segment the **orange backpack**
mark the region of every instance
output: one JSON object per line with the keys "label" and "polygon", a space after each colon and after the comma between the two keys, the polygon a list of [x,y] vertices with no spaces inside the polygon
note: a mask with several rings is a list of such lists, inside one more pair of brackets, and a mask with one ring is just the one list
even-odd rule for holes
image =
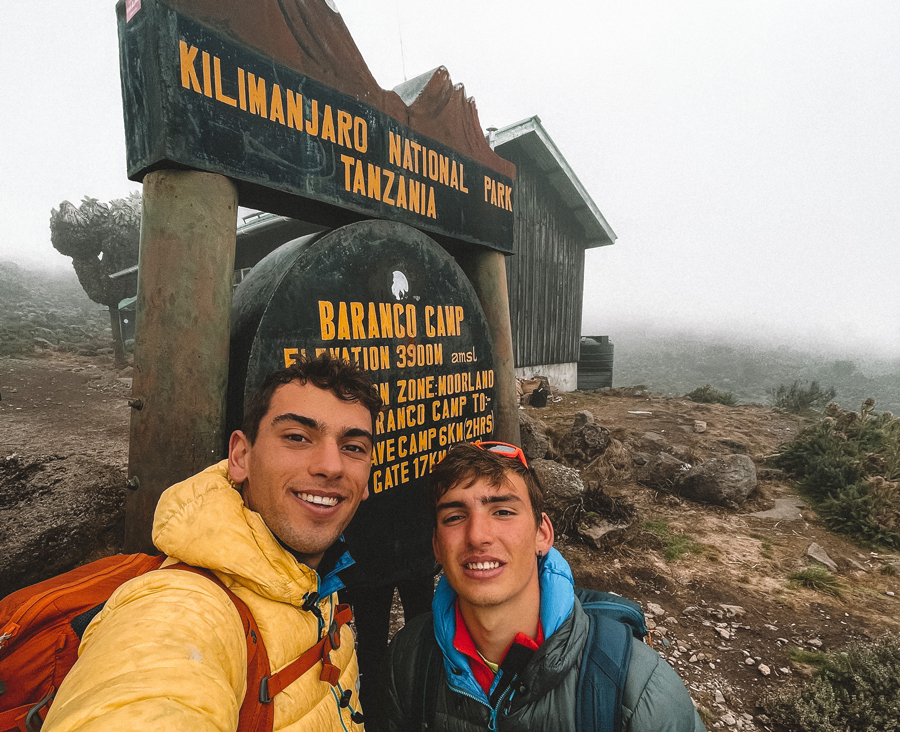
{"label": "orange backpack", "polygon": [[[81,635],[115,589],[125,582],[149,571],[159,569],[166,557],[135,554],[108,557],[15,592],[0,602],[0,732],[34,732],[40,728],[51,702],[63,679],[77,659]],[[206,577],[224,590],[240,614],[247,642],[248,674],[247,693],[240,709],[238,732],[268,732],[272,730],[274,710],[271,700],[281,691],[320,661],[324,664],[320,678],[335,686],[340,672],[330,661],[330,651],[340,646],[340,627],[352,618],[349,605],[338,605],[329,633],[299,658],[276,674],[271,674],[267,654],[255,620],[246,605],[210,571],[176,563],[165,568],[189,571]]]}

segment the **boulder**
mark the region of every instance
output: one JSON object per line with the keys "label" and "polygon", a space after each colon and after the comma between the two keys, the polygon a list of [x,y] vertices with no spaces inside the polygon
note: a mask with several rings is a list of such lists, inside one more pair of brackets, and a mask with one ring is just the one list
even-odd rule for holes
{"label": "boulder", "polygon": [[572,507],[582,502],[585,492],[585,487],[578,471],[551,460],[537,459],[530,462],[544,490],[545,500],[545,510],[555,525],[563,525],[563,515],[567,510],[571,511]]}
{"label": "boulder", "polygon": [[604,550],[621,543],[626,537],[631,527],[631,523],[614,522],[592,513],[587,513],[577,525],[577,531],[586,544],[597,550]]}
{"label": "boulder", "polygon": [[524,411],[518,410],[521,445],[523,451],[529,461],[545,458],[550,449],[550,442],[545,433],[546,426],[542,421],[534,419]]}
{"label": "boulder", "polygon": [[690,465],[665,452],[653,454],[639,453],[642,457],[643,464],[636,470],[636,479],[642,484],[652,488],[670,488],[674,483],[677,477],[683,475],[690,469]]}
{"label": "boulder", "polygon": [[610,435],[609,430],[595,423],[593,415],[587,409],[576,413],[573,427],[560,441],[559,450],[564,459],[571,464],[579,467],[590,463],[598,457],[602,455],[610,443]]}
{"label": "boulder", "polygon": [[752,460],[746,455],[733,454],[722,458],[714,458],[700,465],[695,466],[675,478],[674,487],[676,492],[692,500],[730,507],[740,505],[757,487],[756,469]]}

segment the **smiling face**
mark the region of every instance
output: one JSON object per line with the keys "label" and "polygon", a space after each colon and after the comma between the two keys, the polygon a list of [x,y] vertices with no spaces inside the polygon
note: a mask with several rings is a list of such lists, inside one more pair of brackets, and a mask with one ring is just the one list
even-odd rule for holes
{"label": "smiling face", "polygon": [[368,497],[367,485],[372,457],[372,417],[368,409],[358,402],[341,400],[331,392],[294,381],[276,388],[253,445],[242,431],[236,431],[231,438],[229,453],[229,469],[232,479],[243,484],[244,505],[260,514],[271,531],[283,542],[301,555],[300,559],[313,568],[317,567],[325,550],[335,542],[354,514],[360,502]]}
{"label": "smiling face", "polygon": [[437,521],[433,539],[434,552],[450,584],[457,593],[463,614],[483,608],[505,608],[513,619],[534,613],[539,606],[540,600],[537,554],[548,552],[553,543],[553,530],[548,518],[543,514],[540,524],[536,525],[525,483],[516,473],[507,473],[505,481],[496,487],[482,477],[470,483],[462,482],[451,487],[437,502]]}

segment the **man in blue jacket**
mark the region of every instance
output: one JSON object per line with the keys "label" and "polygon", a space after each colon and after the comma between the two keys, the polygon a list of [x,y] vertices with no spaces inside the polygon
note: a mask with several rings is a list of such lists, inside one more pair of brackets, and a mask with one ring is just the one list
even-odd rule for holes
{"label": "man in blue jacket", "polygon": [[[607,627],[585,611],[576,596],[570,567],[553,547],[554,530],[543,509],[543,493],[520,448],[499,442],[455,445],[432,472],[431,489],[435,523],[432,548],[444,572],[433,599],[432,614],[415,619],[397,634],[389,650],[373,727],[392,731],[430,729],[458,732],[469,730],[623,730],[627,732],[700,732],[705,729],[678,674],[656,653],[626,630],[619,662],[612,648],[612,634],[591,635],[592,623]],[[613,695],[599,690],[613,678]],[[623,627],[615,620],[610,630]],[[637,626],[644,628],[639,612]]]}

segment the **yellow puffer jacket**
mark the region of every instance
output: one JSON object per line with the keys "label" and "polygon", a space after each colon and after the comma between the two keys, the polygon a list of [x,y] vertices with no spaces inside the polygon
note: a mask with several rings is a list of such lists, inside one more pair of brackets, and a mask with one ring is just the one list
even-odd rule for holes
{"label": "yellow puffer jacket", "polygon": [[[246,642],[239,614],[223,591],[208,580],[188,572],[155,570],[120,587],[86,631],[79,650],[80,658],[63,682],[44,725],[45,732],[65,731],[166,730],[235,732],[246,687]],[[273,672],[280,670],[317,642],[325,630],[313,613],[300,609],[306,594],[320,588],[317,572],[297,562],[276,540],[258,514],[246,508],[229,478],[225,461],[165,491],[155,513],[153,541],[170,559],[210,569],[250,608],[261,632]],[[360,709],[356,692],[358,673],[352,630],[342,627],[340,648],[330,655],[341,672],[337,688],[319,680],[319,663],[274,698],[274,730],[358,732],[363,728],[350,722],[350,710]],[[336,605],[335,594],[319,601],[326,629]],[[340,708],[337,699],[345,689],[352,692],[350,708]]]}

